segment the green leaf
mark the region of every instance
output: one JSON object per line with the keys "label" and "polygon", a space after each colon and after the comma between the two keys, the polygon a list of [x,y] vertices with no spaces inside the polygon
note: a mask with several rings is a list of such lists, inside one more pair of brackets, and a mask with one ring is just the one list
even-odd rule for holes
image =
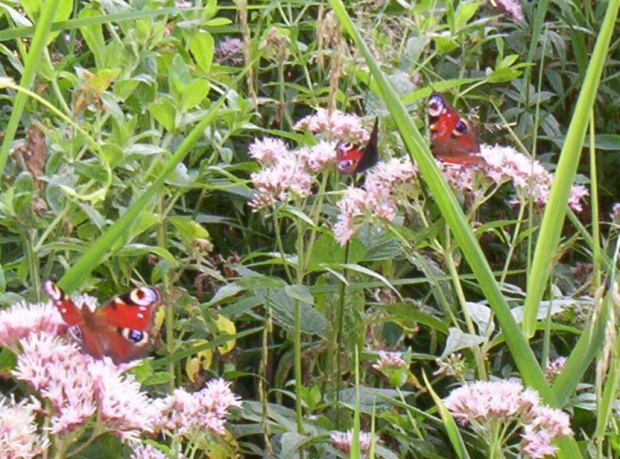
{"label": "green leaf", "polygon": [[181,107],[181,111],[184,112],[193,107],[201,103],[205,99],[209,92],[210,87],[210,83],[206,80],[198,79],[193,81],[184,88],[183,93],[183,102]]}
{"label": "green leaf", "polygon": [[214,42],[212,35],[208,32],[203,30],[198,30],[192,37],[189,42],[190,50],[200,69],[207,73],[210,71],[213,58]]}
{"label": "green leaf", "polygon": [[172,101],[166,97],[161,97],[161,98],[149,105],[149,111],[152,116],[170,132],[174,130],[175,126],[176,110]]}
{"label": "green leaf", "polygon": [[285,290],[286,294],[293,300],[297,300],[310,305],[314,305],[314,298],[305,285],[294,284],[296,285],[286,285]]}

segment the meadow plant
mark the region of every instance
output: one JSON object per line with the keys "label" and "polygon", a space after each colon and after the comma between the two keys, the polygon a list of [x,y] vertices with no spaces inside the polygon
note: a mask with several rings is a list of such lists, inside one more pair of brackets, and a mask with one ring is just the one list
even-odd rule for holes
{"label": "meadow plant", "polygon": [[488,446],[487,458],[499,458],[516,448],[533,458],[542,458],[549,455],[554,455],[558,448],[551,442],[562,436],[572,435],[569,416],[560,410],[549,407],[541,403],[538,393],[532,389],[526,388],[517,380],[492,381],[479,381],[465,385],[452,391],[444,401],[446,406],[461,425],[470,427]]}
{"label": "meadow plant", "polygon": [[[33,395],[18,402],[2,398],[4,408],[2,421],[7,440],[2,446],[3,457],[33,457],[46,451],[51,447],[59,454],[75,454],[71,450],[73,443],[81,437],[89,438],[86,445],[102,434],[110,433],[134,445],[151,436],[170,435],[177,443],[184,437],[190,445],[198,437],[210,432],[214,442],[225,433],[225,423],[231,408],[240,406],[240,399],[231,392],[229,383],[220,379],[211,380],[199,391],[192,393],[180,388],[165,398],[152,397],[143,391],[135,376],[129,373],[135,363],[116,365],[108,358],[97,360],[82,351],[65,337],[66,330],[59,313],[51,303],[37,304],[20,303],[0,312],[0,343],[17,354],[17,360],[10,376],[26,385]],[[79,295],[72,298],[79,307],[94,307],[96,299],[88,295]],[[144,457],[156,453],[145,447],[136,451]],[[35,421],[36,413],[41,413],[44,419],[41,424]]]}

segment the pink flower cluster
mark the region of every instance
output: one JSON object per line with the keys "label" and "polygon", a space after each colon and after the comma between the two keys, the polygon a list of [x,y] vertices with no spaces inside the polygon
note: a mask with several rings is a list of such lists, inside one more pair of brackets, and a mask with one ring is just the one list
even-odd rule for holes
{"label": "pink flower cluster", "polygon": [[[344,432],[340,431],[335,431],[330,434],[331,439],[335,446],[345,453],[350,453],[352,445],[354,433],[352,429]],[[363,454],[367,454],[370,450],[372,441],[372,433],[360,431],[358,436],[360,449]]]}
{"label": "pink flower cluster", "polygon": [[517,21],[521,21],[524,19],[521,4],[516,0],[491,0],[492,4],[507,14]]}
{"label": "pink flower cluster", "polygon": [[356,143],[363,143],[367,142],[369,138],[369,134],[363,126],[361,118],[355,115],[345,113],[335,109],[330,115],[328,109],[318,108],[315,114],[307,116],[303,118],[295,124],[294,130],[306,130],[318,135],[327,140],[340,141]]}
{"label": "pink flower cluster", "polygon": [[20,340],[35,332],[39,332],[55,334],[63,333],[67,328],[55,306],[50,303],[28,304],[21,302],[10,308],[0,312],[0,346],[8,348],[14,353],[18,353],[19,349],[18,345]]}
{"label": "pink flower cluster", "polygon": [[239,64],[243,62],[243,41],[240,39],[227,36],[214,48],[214,56],[218,62],[223,63],[229,62],[235,65]]}
{"label": "pink flower cluster", "polygon": [[362,188],[350,187],[346,190],[344,196],[337,204],[341,211],[333,228],[336,239],[343,245],[354,235],[358,227],[367,220],[377,219],[387,222],[393,221],[396,216],[397,204],[406,202],[420,191],[417,180],[417,167],[413,165],[408,156],[401,158],[394,158],[387,162],[380,162],[372,169],[367,172],[365,182]]}
{"label": "pink flower cluster", "polygon": [[[481,154],[486,162],[484,169],[485,174],[497,184],[512,181],[518,193],[526,197],[531,196],[535,204],[542,205],[547,202],[550,189],[553,179],[553,174],[549,172],[537,161],[516,151],[513,147],[481,145]],[[569,198],[569,205],[575,212],[582,212],[582,199],[588,195],[588,190],[582,185],[574,185]]]}
{"label": "pink flower cluster", "polygon": [[140,391],[140,386],[132,375],[123,375],[125,368],[117,367],[109,359],[97,360],[79,350],[73,343],[69,344],[62,337],[44,333],[36,333],[29,336],[21,341],[22,351],[19,355],[13,374],[17,379],[25,382],[42,396],[50,401],[53,409],[51,416],[51,433],[62,434],[72,431],[81,426],[96,414],[103,422],[107,430],[131,438],[141,430],[151,432],[154,416],[157,414],[145,393]]}
{"label": "pink flower cluster", "polygon": [[566,363],[567,358],[562,356],[552,360],[547,363],[546,372],[545,372],[547,380],[552,380],[561,373]]}
{"label": "pink flower cluster", "polygon": [[159,430],[175,431],[180,435],[185,435],[195,431],[202,431],[207,430],[222,436],[225,432],[224,424],[230,407],[241,407],[241,400],[230,391],[230,383],[220,379],[208,381],[205,388],[195,393],[190,393],[182,388],[177,389],[169,396],[160,401],[160,412],[156,423]]}
{"label": "pink flower cluster", "polygon": [[258,210],[271,207],[276,201],[285,202],[309,196],[316,181],[316,176],[325,170],[334,166],[337,160],[336,141],[346,141],[365,142],[369,136],[359,117],[335,111],[330,118],[325,109],[318,109],[317,113],[304,118],[296,124],[295,129],[306,129],[318,135],[321,139],[317,144],[292,150],[280,139],[266,138],[254,141],[249,148],[249,155],[261,164],[261,170],[251,175],[252,182],[257,191],[249,205]]}
{"label": "pink flower cluster", "polygon": [[29,459],[40,455],[49,447],[49,442],[46,436],[38,433],[38,429],[35,418],[37,413],[42,411],[41,405],[39,401],[33,398],[16,403],[13,398],[9,399],[0,395],[0,457],[5,458],[24,458]]}
{"label": "pink flower cluster", "polygon": [[505,381],[489,382],[480,381],[455,389],[444,401],[446,406],[462,425],[470,425],[480,434],[488,437],[491,433],[500,431],[497,426],[503,426],[516,422],[522,426],[523,430],[520,447],[523,452],[534,458],[542,458],[546,455],[554,454],[557,449],[551,442],[559,437],[572,434],[569,416],[560,410],[543,405],[537,392],[531,389],[525,389],[518,380],[506,380]]}
{"label": "pink flower cluster", "polygon": [[167,459],[168,457],[164,452],[148,444],[138,443],[131,449],[134,449],[129,459]]}
{"label": "pink flower cluster", "polygon": [[[84,353],[73,343],[68,343],[62,334],[67,330],[56,309],[50,303],[34,305],[18,304],[0,313],[0,343],[15,350],[18,360],[11,375],[24,382],[43,399],[48,400],[49,433],[60,438],[77,431],[88,423],[97,423],[93,429],[100,433],[113,432],[126,440],[138,442],[140,434],[165,430],[173,434],[184,435],[191,430],[209,430],[218,436],[224,433],[224,424],[230,408],[240,406],[240,401],[230,389],[230,383],[218,379],[211,381],[200,391],[193,394],[179,388],[170,397],[155,399],[145,393],[133,375],[126,373],[131,364],[117,366],[109,359],[97,360]],[[0,457],[33,457],[49,445],[46,435],[38,433],[33,413],[43,411],[39,402],[35,400],[31,403],[23,402],[19,403],[0,401],[0,429],[3,433],[0,443]],[[92,307],[95,298],[85,295],[73,298],[79,307]],[[11,447],[4,444],[4,438],[11,439]],[[11,455],[10,448],[20,453]],[[157,457],[154,449],[150,457]]]}
{"label": "pink flower cluster", "polygon": [[380,351],[379,355],[379,359],[377,363],[372,365],[373,368],[379,371],[384,371],[399,368],[408,367],[408,365],[402,357],[401,353],[390,352]]}

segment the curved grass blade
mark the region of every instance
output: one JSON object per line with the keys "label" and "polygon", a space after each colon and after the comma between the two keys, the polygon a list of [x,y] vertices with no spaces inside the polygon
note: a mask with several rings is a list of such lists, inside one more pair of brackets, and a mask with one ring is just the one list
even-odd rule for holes
{"label": "curved grass blade", "polygon": [[450,441],[459,459],[468,458],[470,457],[465,446],[465,444],[454,419],[439,396],[435,392],[427,377],[425,372],[423,372],[423,378],[426,386],[437,407]]}
{"label": "curved grass blade", "polygon": [[[47,38],[50,32],[53,19],[59,4],[59,0],[49,0],[44,2],[38,19],[33,38],[28,55],[25,60],[25,65],[20,84],[22,88],[30,89],[34,79],[39,63],[41,62],[44,48],[47,42]],[[4,134],[4,139],[0,148],[0,176],[2,176],[11,146],[15,136],[27,98],[26,94],[19,92],[16,96],[11,115]]]}

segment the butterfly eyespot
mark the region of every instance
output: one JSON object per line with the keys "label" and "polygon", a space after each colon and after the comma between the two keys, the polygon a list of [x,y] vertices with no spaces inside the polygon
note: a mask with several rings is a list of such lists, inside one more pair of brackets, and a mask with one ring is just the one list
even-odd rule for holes
{"label": "butterfly eyespot", "polygon": [[155,303],[158,299],[158,293],[154,289],[147,287],[144,287],[135,289],[130,292],[130,298],[133,303],[138,305],[143,306],[149,305]]}
{"label": "butterfly eyespot", "polygon": [[443,98],[437,94],[432,94],[428,101],[428,105],[427,109],[428,113],[431,117],[436,117],[440,115],[444,109],[444,105]]}
{"label": "butterfly eyespot", "polygon": [[61,299],[63,294],[62,293],[62,292],[58,286],[52,282],[48,280],[46,280],[43,285],[46,293],[53,301],[57,301]]}
{"label": "butterfly eyespot", "polygon": [[466,123],[461,120],[456,124],[456,125],[453,132],[453,135],[458,137],[459,136],[463,135],[468,132],[468,127]]}
{"label": "butterfly eyespot", "polygon": [[68,329],[69,333],[73,339],[74,338],[77,341],[82,341],[83,335],[82,331],[80,327],[76,325],[72,326],[71,325]]}
{"label": "butterfly eyespot", "polygon": [[148,343],[148,337],[149,339],[148,333],[133,329],[127,328],[123,328],[121,331],[121,335],[128,341],[134,344],[139,346],[144,345]]}

